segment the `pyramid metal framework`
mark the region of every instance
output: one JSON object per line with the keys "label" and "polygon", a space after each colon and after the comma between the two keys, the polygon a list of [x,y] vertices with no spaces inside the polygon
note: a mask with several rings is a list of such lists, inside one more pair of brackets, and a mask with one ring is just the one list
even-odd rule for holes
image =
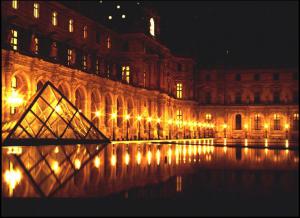
{"label": "pyramid metal framework", "polygon": [[81,145],[77,145],[51,146],[28,146],[23,148],[23,152],[20,154],[14,154],[14,156],[26,175],[38,196],[43,197],[55,197],[64,186],[73,178],[105,148],[105,144],[99,145],[94,144],[92,145]]}
{"label": "pyramid metal framework", "polygon": [[44,145],[59,145],[82,144],[91,144],[108,143],[111,141],[93,125],[94,124],[81,113],[52,83],[48,81],[44,85],[30,100],[24,110],[25,111],[20,112],[16,119],[3,125],[2,130],[2,138],[4,146],[19,145],[23,146]]}

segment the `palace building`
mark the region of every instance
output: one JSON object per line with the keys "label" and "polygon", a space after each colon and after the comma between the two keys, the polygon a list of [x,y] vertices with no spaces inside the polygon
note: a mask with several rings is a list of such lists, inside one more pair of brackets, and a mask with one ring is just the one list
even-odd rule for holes
{"label": "palace building", "polygon": [[[153,8],[144,6],[141,2],[122,3],[108,2],[98,20],[93,19],[61,3],[53,1],[23,1],[14,0],[1,2],[2,41],[2,125],[14,119],[16,114],[24,108],[28,100],[49,80],[56,87],[89,119],[110,139],[126,139],[215,137],[217,141],[227,137],[229,141],[248,138],[250,142],[262,142],[266,137],[272,141],[290,139],[298,140],[299,117],[298,88],[298,69],[220,69],[198,69],[195,61],[191,58],[176,56],[159,41],[160,29],[160,18]],[[120,10],[125,7],[134,9],[134,17],[129,15]],[[107,7],[116,7],[116,12],[112,14],[104,13]],[[9,101],[11,96],[17,97],[18,101]],[[85,2],[79,2],[78,7]]]}

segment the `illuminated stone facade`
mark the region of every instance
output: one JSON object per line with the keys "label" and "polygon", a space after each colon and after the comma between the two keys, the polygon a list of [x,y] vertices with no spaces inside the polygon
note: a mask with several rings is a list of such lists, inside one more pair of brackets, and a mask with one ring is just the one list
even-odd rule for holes
{"label": "illuminated stone facade", "polygon": [[[121,139],[129,138],[156,138],[195,137],[214,136],[218,138],[224,138],[223,124],[227,123],[226,138],[245,138],[244,124],[248,124],[247,138],[263,138],[265,133],[272,138],[285,138],[284,124],[289,124],[289,136],[298,138],[298,104],[296,100],[298,92],[298,80],[293,76],[299,72],[293,69],[276,69],[210,70],[197,70],[193,59],[173,56],[171,51],[157,40],[159,33],[158,16],[151,16],[151,26],[147,33],[118,33],[56,2],[39,2],[35,6],[33,1],[4,1],[2,5],[2,77],[2,122],[13,120],[14,115],[24,104],[14,108],[5,101],[15,89],[24,97],[24,103],[48,80],[61,90],[100,130],[110,138]],[[213,123],[215,128],[215,133],[211,128],[189,125],[191,121]],[[236,130],[236,113],[241,115],[240,130]],[[258,130],[254,130],[254,117],[259,114]],[[260,103],[254,103],[255,93],[260,93]],[[276,124],[278,130],[274,130],[274,114],[278,114]],[[280,97],[280,102],[274,101],[272,95]],[[276,72],[280,74],[280,79],[273,80]],[[240,81],[236,81],[236,73],[240,73]],[[259,80],[253,79],[257,72],[260,76]],[[264,128],[264,123],[268,124],[267,133]],[[128,122],[125,115],[130,115]],[[235,97],[240,92],[240,97]],[[141,120],[136,119],[141,115]]]}

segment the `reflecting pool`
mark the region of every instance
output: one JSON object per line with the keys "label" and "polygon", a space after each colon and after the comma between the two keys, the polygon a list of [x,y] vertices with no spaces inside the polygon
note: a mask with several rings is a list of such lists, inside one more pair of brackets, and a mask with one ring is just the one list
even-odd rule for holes
{"label": "reflecting pool", "polygon": [[138,200],[161,199],[168,200],[207,201],[222,202],[233,198],[238,202],[244,199],[256,199],[269,201],[284,202],[288,200],[298,201],[298,175],[299,153],[297,149],[276,149],[264,148],[256,149],[239,146],[235,147],[206,145],[176,144],[158,144],[145,143],[141,144],[110,144],[105,147],[97,145],[36,146],[16,147],[14,149],[2,148],[2,196],[7,197],[44,197],[42,196],[65,198],[73,197],[80,198],[117,199]]}

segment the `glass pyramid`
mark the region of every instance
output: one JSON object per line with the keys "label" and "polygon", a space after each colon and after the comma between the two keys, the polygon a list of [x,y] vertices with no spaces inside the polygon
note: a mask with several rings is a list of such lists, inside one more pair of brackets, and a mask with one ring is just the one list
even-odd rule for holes
{"label": "glass pyramid", "polygon": [[37,145],[52,145],[89,144],[110,143],[109,139],[95,127],[93,123],[84,116],[52,83],[48,81],[44,85],[29,101],[23,112],[20,113],[17,119],[3,125],[2,130],[3,146],[16,145],[26,146]]}

